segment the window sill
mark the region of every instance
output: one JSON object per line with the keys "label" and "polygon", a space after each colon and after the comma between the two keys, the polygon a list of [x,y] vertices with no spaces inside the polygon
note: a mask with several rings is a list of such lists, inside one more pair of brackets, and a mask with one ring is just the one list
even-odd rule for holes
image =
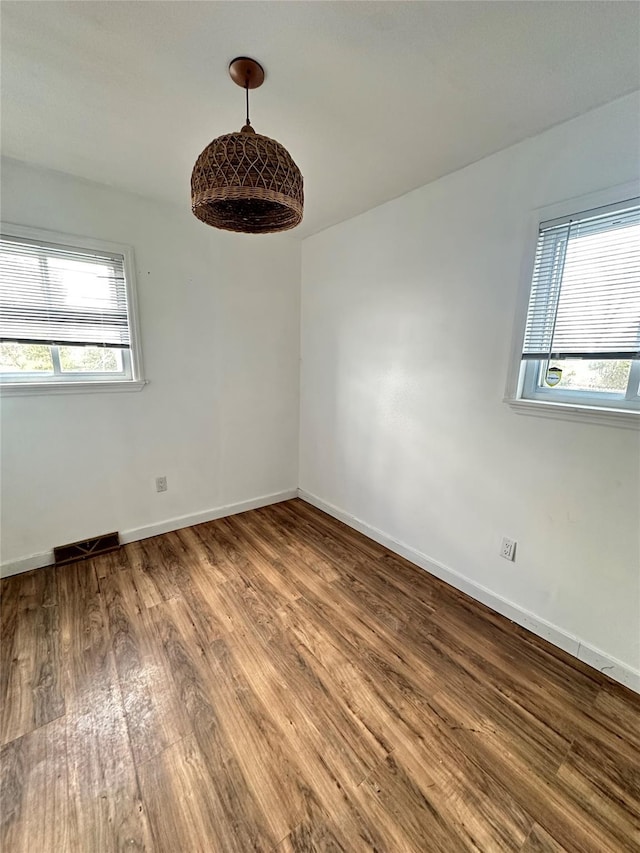
{"label": "window sill", "polygon": [[142,390],[148,382],[147,380],[121,380],[117,381],[89,381],[24,383],[0,383],[0,396],[20,396],[75,393],[114,392],[137,392]]}
{"label": "window sill", "polygon": [[564,403],[555,403],[525,399],[515,399],[505,398],[505,402],[518,414],[548,417],[570,421],[587,422],[630,429],[640,429],[640,411],[635,411],[628,409],[619,409]]}

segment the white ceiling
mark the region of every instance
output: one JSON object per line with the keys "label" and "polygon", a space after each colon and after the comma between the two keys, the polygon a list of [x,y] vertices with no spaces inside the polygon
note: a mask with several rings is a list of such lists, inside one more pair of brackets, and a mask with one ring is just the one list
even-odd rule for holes
{"label": "white ceiling", "polygon": [[214,136],[239,129],[243,121],[243,93],[227,78],[227,64],[235,55],[253,55],[264,64],[268,80],[252,97],[252,119],[255,129],[284,143],[305,174],[306,218],[296,233],[305,236],[430,181],[511,144],[640,87],[640,5],[634,2],[274,2],[30,2],[3,0],[2,5],[2,152],[8,156],[188,206],[190,171],[197,155]]}

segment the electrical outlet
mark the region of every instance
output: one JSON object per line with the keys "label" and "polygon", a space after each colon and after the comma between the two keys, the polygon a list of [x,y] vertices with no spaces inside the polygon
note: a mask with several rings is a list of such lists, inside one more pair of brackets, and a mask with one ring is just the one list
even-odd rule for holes
{"label": "electrical outlet", "polygon": [[500,556],[510,561],[515,561],[516,546],[517,544],[516,540],[505,537],[502,540],[500,551]]}
{"label": "electrical outlet", "polygon": [[166,476],[160,476],[162,477],[157,477],[155,481],[156,485],[156,492],[166,492],[168,488],[167,484],[167,480]]}

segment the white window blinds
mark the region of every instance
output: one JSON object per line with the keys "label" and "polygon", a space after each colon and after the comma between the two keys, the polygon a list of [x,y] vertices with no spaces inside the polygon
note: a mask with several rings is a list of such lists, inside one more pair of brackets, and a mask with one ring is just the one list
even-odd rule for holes
{"label": "white window blinds", "polygon": [[18,237],[2,235],[0,241],[0,341],[65,345],[85,345],[130,348],[130,338],[123,256],[55,244],[32,241]]}
{"label": "white window blinds", "polygon": [[542,224],[539,232],[523,350],[523,359],[576,358],[601,359],[627,359],[640,357],[640,198],[626,203]]}

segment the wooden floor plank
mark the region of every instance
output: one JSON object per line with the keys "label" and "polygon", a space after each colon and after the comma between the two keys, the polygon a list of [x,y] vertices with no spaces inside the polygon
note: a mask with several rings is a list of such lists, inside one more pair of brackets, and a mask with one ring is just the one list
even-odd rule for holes
{"label": "wooden floor plank", "polygon": [[[246,737],[235,744],[228,730],[234,726],[233,720],[237,697],[235,685],[230,688],[224,680],[217,677],[207,648],[208,644],[193,620],[189,608],[180,599],[166,602],[153,611],[152,616],[182,703],[193,730],[187,744],[205,763],[211,778],[209,784],[215,804],[216,821],[220,824],[220,831],[227,841],[230,850],[269,849],[294,825],[289,821],[274,830],[271,819],[259,808],[238,755],[243,757],[251,746]],[[229,840],[232,836],[236,839],[233,847]],[[164,767],[164,759],[158,765]],[[230,714],[231,720],[224,718]]]}
{"label": "wooden floor plank", "polygon": [[[304,802],[312,788],[299,772],[298,758],[288,747],[288,740],[266,711],[261,699],[254,693],[233,657],[227,642],[218,639],[212,646],[209,653],[215,680],[220,686],[217,705],[223,730],[255,800],[268,823],[273,847],[298,824],[304,812]],[[270,783],[272,778],[278,778],[277,786]]]}
{"label": "wooden floor plank", "polygon": [[[518,849],[531,825],[530,818],[509,792],[469,761],[449,730],[450,726],[429,707],[407,701],[407,691],[399,687],[383,671],[374,669],[367,661],[365,674],[357,663],[353,664],[349,653],[325,642],[318,627],[314,638],[307,620],[306,641],[318,658],[318,668],[324,665],[336,704],[344,703],[361,722],[364,729],[373,734],[377,740],[393,747],[394,777],[409,767],[409,777],[416,781],[426,776],[424,787],[430,789],[427,812],[434,810],[447,817],[451,832],[441,836],[441,849],[475,849],[462,827],[474,826],[475,838],[483,838],[485,846],[478,849]],[[414,844],[420,836],[416,829]],[[429,832],[435,833],[437,828],[432,826]],[[386,844],[391,845],[394,839],[387,839]],[[428,821],[422,828],[427,832]]]}
{"label": "wooden floor plank", "polygon": [[55,568],[59,592],[61,660],[61,673],[67,713],[79,714],[91,711],[101,700],[104,690],[111,688],[114,674],[111,645],[105,609],[100,594],[96,569],[92,560]]}
{"label": "wooden floor plank", "polygon": [[[410,775],[398,760],[398,756],[394,751],[385,761],[363,784],[356,794],[360,806],[370,825],[376,826],[383,840],[384,850],[428,850],[440,853],[448,851],[478,849],[468,844],[460,824],[451,823],[431,795],[436,785],[424,769],[418,777]],[[393,820],[386,819],[389,814],[393,815]]]}
{"label": "wooden floor plank", "polygon": [[121,549],[126,552],[129,570],[132,574],[139,599],[145,608],[149,608],[158,604],[164,600],[156,583],[143,549],[142,543],[138,542],[128,544],[126,549]]}
{"label": "wooden floor plank", "polygon": [[104,686],[100,696],[100,703],[92,711],[66,714],[66,735],[69,782],[69,796],[77,810],[78,838],[82,839],[82,850],[150,850],[149,829],[140,794],[127,727],[114,669],[110,686]]}
{"label": "wooden floor plank", "polygon": [[260,835],[257,827],[243,818],[243,798],[237,800],[237,825],[230,821],[219,798],[210,769],[194,737],[190,736],[173,745],[139,768],[140,784],[153,830],[153,846],[149,848],[159,853],[174,853],[185,850],[195,853],[210,853],[217,850],[232,853],[244,853],[249,850],[265,851],[269,849]]}
{"label": "wooden floor plank", "polygon": [[522,853],[566,853],[566,849],[559,844],[541,827],[537,824],[534,824],[522,848]]}
{"label": "wooden floor plank", "polygon": [[65,718],[60,718],[14,740],[0,749],[0,849],[14,853],[33,853],[37,851],[80,851],[81,847],[75,804],[69,796],[69,776]]}
{"label": "wooden floor plank", "polygon": [[252,513],[243,514],[238,521],[250,531],[255,531],[257,546],[264,552],[266,557],[274,561],[279,561],[282,571],[290,577],[288,570],[293,565],[300,563],[308,568],[311,575],[316,576],[323,581],[330,582],[339,578],[340,574],[330,560],[316,552],[295,529],[288,516],[280,518],[267,511],[271,508],[267,507]]}
{"label": "wooden floor plank", "polygon": [[316,671],[286,633],[264,645],[248,627],[235,633],[232,646],[234,658],[254,693],[261,696],[274,725],[278,726],[304,761],[303,771],[314,778],[320,773],[327,773],[346,787],[356,787],[385,756],[387,751],[381,744],[368,738],[348,709],[335,701],[329,691],[326,671]]}
{"label": "wooden floor plank", "polygon": [[[509,748],[509,739],[503,742],[487,728],[478,728],[478,718],[473,702],[457,703],[454,713],[457,725],[455,736],[468,758],[489,776],[503,785],[538,823],[559,843],[569,850],[583,851],[624,850],[615,832],[611,832],[610,824],[593,812],[591,799],[586,790],[580,791],[561,780],[557,774],[534,772],[533,764],[535,760],[520,746],[518,750]],[[442,707],[452,708],[452,704],[444,691],[432,700],[434,711],[442,713]],[[621,824],[622,836],[628,830],[627,821]],[[594,767],[594,772],[599,773],[599,769]]]}
{"label": "wooden floor plank", "polygon": [[289,581],[282,569],[282,560],[267,559],[257,546],[251,529],[244,526],[240,516],[220,520],[216,525],[216,535],[219,541],[224,542],[237,567],[244,571],[244,577],[249,579],[252,585],[261,590],[276,607],[284,605],[300,597],[301,593]]}
{"label": "wooden floor plank", "polygon": [[44,853],[135,850],[240,853],[247,851],[421,853],[425,851],[522,851],[528,853],[616,853],[640,849],[640,697],[302,501],[293,500],[131,544],[91,560],[9,578],[1,583],[0,672],[3,849]]}
{"label": "wooden floor plank", "polygon": [[576,804],[587,802],[594,822],[603,827],[612,839],[616,839],[620,849],[640,850],[640,767],[636,757],[623,745],[616,747],[598,738],[597,733],[586,735],[581,733],[576,738],[565,760],[557,773],[558,783],[566,797]]}
{"label": "wooden floor plank", "polygon": [[18,578],[11,579],[7,587],[17,590],[9,620],[12,630],[3,632],[2,677],[3,701],[1,709],[0,744],[4,744],[61,716],[65,708],[60,675],[59,624],[58,600],[55,576],[52,572],[32,572],[21,587]]}
{"label": "wooden floor plank", "polygon": [[62,645],[62,665],[66,704],[66,749],[70,800],[74,803],[81,850],[149,850],[149,829],[140,796],[129,735],[111,642],[107,613],[100,591],[96,568],[93,560],[57,568],[60,597],[60,614]]}
{"label": "wooden floor plank", "polygon": [[640,752],[640,695],[631,693],[628,689],[621,689],[616,685],[610,684],[600,691],[589,714],[589,723],[597,727],[598,737],[603,740],[609,739],[612,744],[625,748],[628,743],[635,752]]}
{"label": "wooden floor plank", "polygon": [[227,580],[228,576],[220,564],[219,555],[211,545],[215,545],[215,537],[210,537],[211,525],[206,523],[176,531],[176,536],[180,539],[184,552],[189,563],[190,575],[206,577],[208,581],[217,584]]}
{"label": "wooden floor plank", "polygon": [[160,651],[150,614],[141,603],[131,570],[123,570],[99,581],[100,590],[107,616],[109,633],[134,759],[137,764],[143,763],[190,732],[164,656]]}

